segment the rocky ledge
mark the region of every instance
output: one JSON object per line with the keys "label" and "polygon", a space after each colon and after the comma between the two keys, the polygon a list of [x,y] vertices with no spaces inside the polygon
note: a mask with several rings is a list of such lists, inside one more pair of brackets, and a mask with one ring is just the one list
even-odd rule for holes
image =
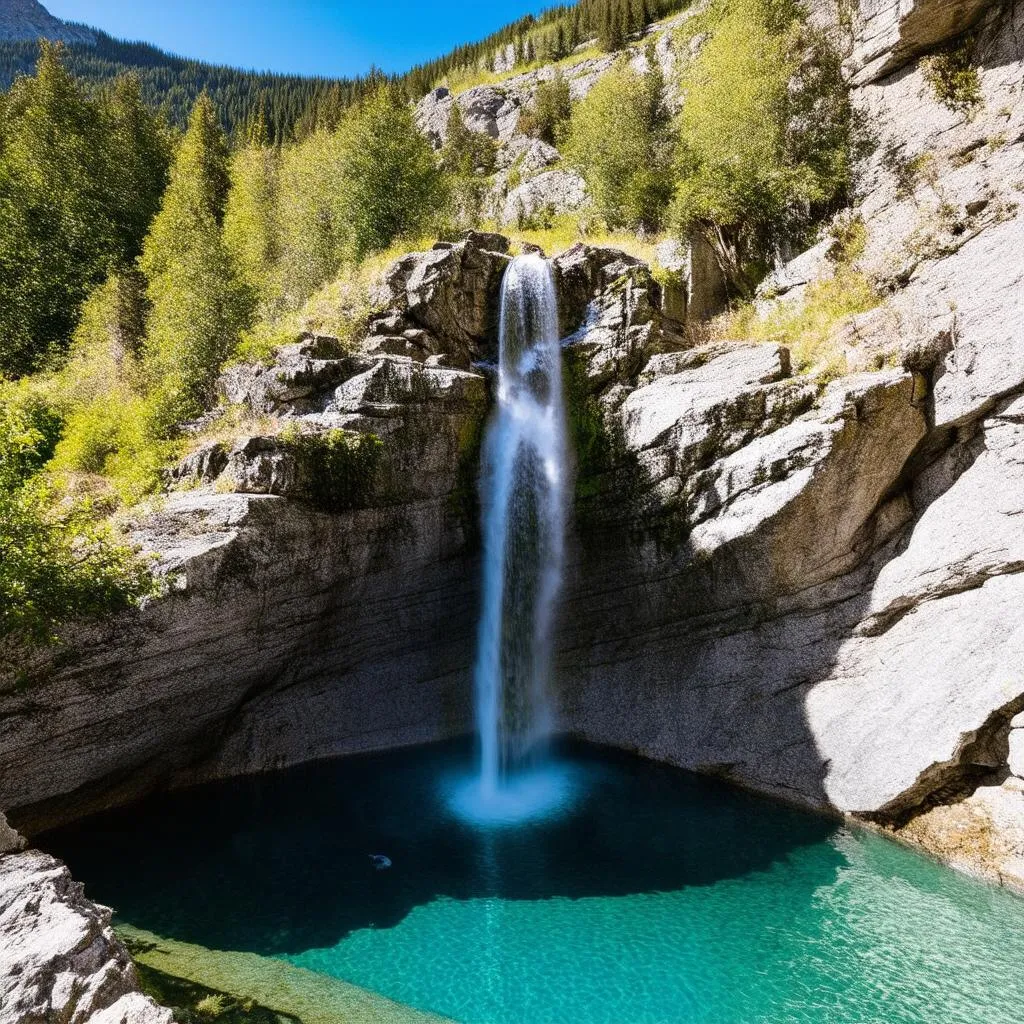
{"label": "rocky ledge", "polygon": [[172,1014],[139,991],[138,977],[129,955],[110,927],[111,912],[86,900],[81,885],[73,881],[67,869],[55,859],[36,851],[20,852],[24,844],[0,817],[0,1019],[23,1024],[59,1021],[69,1024],[171,1024]]}

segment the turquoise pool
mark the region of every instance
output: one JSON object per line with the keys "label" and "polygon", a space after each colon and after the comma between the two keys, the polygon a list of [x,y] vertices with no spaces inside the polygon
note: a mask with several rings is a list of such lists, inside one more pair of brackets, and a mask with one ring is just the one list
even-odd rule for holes
{"label": "turquoise pool", "polygon": [[[559,753],[571,794],[562,814],[514,828],[474,828],[451,812],[448,797],[472,758],[467,746],[448,745],[311,766],[258,779],[234,781],[161,797],[44,837],[40,845],[65,858],[92,898],[115,907],[123,921],[161,935],[216,949],[256,952],[341,979],[467,1024],[1018,1024],[1024,1017],[1024,900],[973,882],[894,844],[667,767],[589,746],[568,745]],[[392,867],[380,871],[370,856],[389,857]]]}

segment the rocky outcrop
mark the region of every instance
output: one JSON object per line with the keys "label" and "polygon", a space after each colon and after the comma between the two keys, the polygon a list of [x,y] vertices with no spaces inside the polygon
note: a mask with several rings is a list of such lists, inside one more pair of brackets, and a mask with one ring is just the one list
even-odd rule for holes
{"label": "rocky outcrop", "polygon": [[0,812],[0,857],[12,853],[19,852],[24,849],[27,844],[23,837],[9,826],[5,816]]}
{"label": "rocky outcrop", "polygon": [[373,296],[374,306],[383,313],[370,321],[368,347],[372,347],[374,337],[393,337],[398,334],[419,347],[424,354],[442,354],[457,366],[468,367],[473,360],[493,358],[496,353],[501,279],[509,261],[509,241],[502,236],[471,232],[459,243],[439,243],[431,253],[414,253],[396,262],[387,273]]}
{"label": "rocky outcrop", "polygon": [[991,0],[860,0],[852,6],[854,41],[853,51],[847,63],[847,70],[854,85],[863,85],[882,78],[944,42],[969,30],[992,5]]}
{"label": "rocky outcrop", "polygon": [[138,979],[132,961],[110,926],[111,912],[88,901],[63,864],[44,854],[32,851],[0,855],[0,1015],[4,1020],[24,1024],[60,1021],[69,1024],[172,1024],[171,1011],[161,1008],[140,992]]}
{"label": "rocky outcrop", "polygon": [[5,0],[0,13],[0,41],[34,41],[41,39],[75,44],[96,45],[96,34],[86,27],[66,23],[50,14],[38,0]]}
{"label": "rocky outcrop", "polygon": [[578,244],[556,258],[553,265],[560,296],[560,313],[567,352],[573,356],[591,385],[604,385],[615,379],[622,383],[633,381],[651,356],[664,351],[681,348],[683,341],[678,325],[664,314],[662,290],[644,263],[618,250]]}
{"label": "rocky outcrop", "polygon": [[586,183],[580,175],[571,171],[557,169],[544,171],[508,192],[504,202],[501,218],[502,225],[527,222],[541,214],[555,216],[578,211],[588,202]]}

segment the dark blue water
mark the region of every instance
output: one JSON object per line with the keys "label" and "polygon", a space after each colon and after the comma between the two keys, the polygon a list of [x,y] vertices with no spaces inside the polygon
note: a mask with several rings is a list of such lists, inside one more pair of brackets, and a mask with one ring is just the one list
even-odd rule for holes
{"label": "dark blue water", "polygon": [[[184,942],[277,957],[471,1024],[1018,1024],[1024,1017],[1024,900],[971,881],[892,843],[663,766],[583,745],[563,751],[574,798],[563,815],[512,829],[476,830],[451,813],[446,797],[472,763],[470,748],[452,745],[339,761],[167,795],[44,837],[40,845],[65,859],[92,898],[116,908],[121,921]],[[386,854],[393,867],[376,871],[372,854]]]}

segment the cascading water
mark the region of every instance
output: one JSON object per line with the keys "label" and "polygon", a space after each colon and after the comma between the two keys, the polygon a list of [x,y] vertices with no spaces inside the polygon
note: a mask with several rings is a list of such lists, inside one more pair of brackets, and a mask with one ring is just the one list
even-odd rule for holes
{"label": "cascading water", "polygon": [[563,573],[568,464],[557,303],[551,267],[539,255],[517,257],[506,271],[502,289],[498,392],[498,406],[485,440],[482,491],[484,539],[483,601],[475,677],[480,776],[459,790],[455,807],[467,817],[485,821],[514,821],[544,813],[563,798],[567,782],[561,771],[546,762],[546,749],[553,722],[549,691],[553,621]]}

